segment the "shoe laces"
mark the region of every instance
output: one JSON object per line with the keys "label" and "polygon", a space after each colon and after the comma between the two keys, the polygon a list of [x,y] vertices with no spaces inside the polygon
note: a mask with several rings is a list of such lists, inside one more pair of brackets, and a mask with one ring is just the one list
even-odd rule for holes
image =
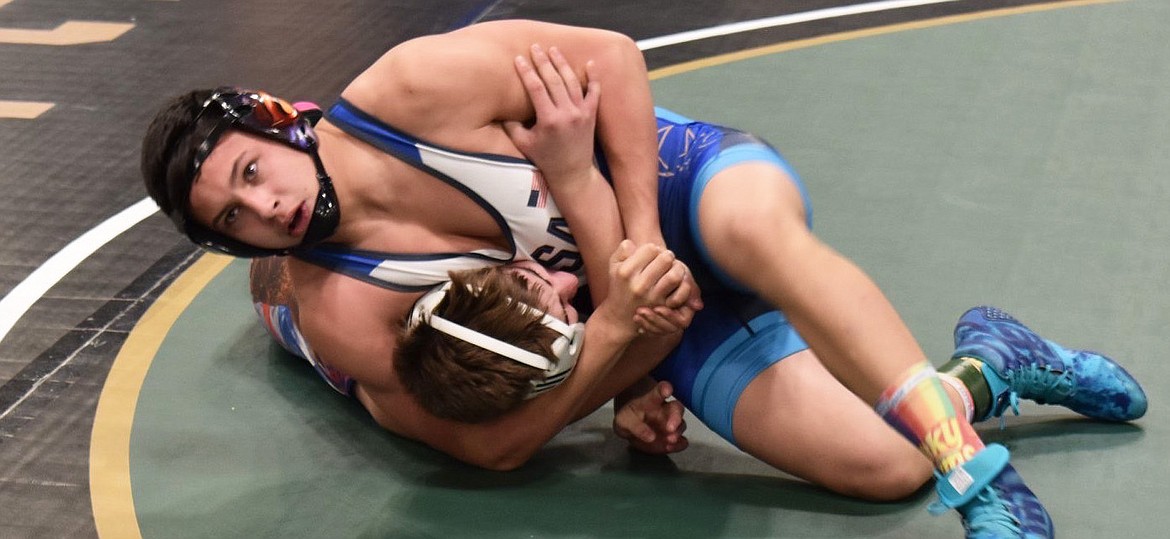
{"label": "shoe laces", "polygon": [[1020,397],[1031,399],[1040,404],[1055,403],[1060,403],[1075,391],[1075,378],[1071,370],[1057,370],[1050,367],[1036,364],[1031,364],[1006,372],[1010,390],[996,407],[993,415],[1000,418],[1001,429],[1005,422],[1003,415],[1008,408],[1012,409],[1014,415],[1019,415],[1018,405]]}
{"label": "shoe laces", "polygon": [[[973,499],[962,507],[960,513],[963,517],[963,523],[966,530],[968,539],[1018,537],[1022,534],[1019,522],[1009,510],[1006,503],[991,486],[987,486]],[[933,515],[940,515],[950,509],[940,501],[932,503],[927,510]]]}

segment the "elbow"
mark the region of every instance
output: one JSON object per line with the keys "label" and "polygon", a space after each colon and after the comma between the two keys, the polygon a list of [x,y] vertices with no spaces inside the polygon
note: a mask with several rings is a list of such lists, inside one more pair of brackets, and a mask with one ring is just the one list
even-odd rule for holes
{"label": "elbow", "polygon": [[641,50],[633,39],[621,33],[620,38],[616,39],[613,45],[611,54],[615,55],[622,63],[630,68],[643,73],[646,72],[645,58]]}
{"label": "elbow", "polygon": [[638,71],[645,72],[646,68],[643,54],[634,40],[625,34],[604,30],[605,38],[596,42],[597,46],[590,59],[595,61],[597,67],[603,71],[611,69],[619,73],[627,73],[631,71]]}
{"label": "elbow", "polygon": [[482,453],[477,455],[472,459],[467,462],[484,469],[497,472],[508,472],[516,470],[520,468],[530,460],[532,456],[532,452],[516,450],[509,450],[505,451],[497,451],[490,453]]}
{"label": "elbow", "polygon": [[499,472],[510,472],[518,469],[526,463],[528,459],[496,459],[479,466],[490,471]]}

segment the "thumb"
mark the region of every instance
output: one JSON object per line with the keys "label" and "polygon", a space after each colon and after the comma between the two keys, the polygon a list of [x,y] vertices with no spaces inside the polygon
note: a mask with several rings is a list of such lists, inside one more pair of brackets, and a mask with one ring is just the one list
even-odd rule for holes
{"label": "thumb", "polygon": [[621,262],[629,258],[635,252],[635,244],[630,240],[626,239],[621,241],[614,253],[613,258],[614,262]]}
{"label": "thumb", "polygon": [[664,400],[668,399],[672,396],[673,392],[673,387],[669,382],[665,381],[660,381],[656,388],[656,392],[661,399]]}

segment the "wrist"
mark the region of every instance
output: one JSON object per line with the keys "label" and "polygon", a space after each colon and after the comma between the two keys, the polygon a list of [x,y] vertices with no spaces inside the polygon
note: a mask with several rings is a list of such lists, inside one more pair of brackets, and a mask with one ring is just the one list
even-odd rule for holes
{"label": "wrist", "polygon": [[623,215],[627,238],[639,245],[644,244],[653,244],[661,247],[665,247],[665,241],[660,228],[659,224],[655,219],[651,219],[644,215],[630,216],[627,219],[624,213]]}
{"label": "wrist", "polygon": [[592,167],[559,171],[552,174],[545,174],[545,181],[554,198],[563,197],[567,200],[571,197],[577,196],[596,187],[598,181],[604,182],[604,179],[596,169]]}
{"label": "wrist", "polygon": [[590,317],[587,323],[587,331],[592,330],[588,335],[587,339],[593,339],[593,342],[601,341],[616,346],[624,347],[639,336],[637,329],[631,316],[624,316],[611,307],[610,303],[603,303]]}

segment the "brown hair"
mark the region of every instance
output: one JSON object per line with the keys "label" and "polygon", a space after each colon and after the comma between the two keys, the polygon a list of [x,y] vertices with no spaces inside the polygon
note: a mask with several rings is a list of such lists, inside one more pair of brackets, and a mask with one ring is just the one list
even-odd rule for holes
{"label": "brown hair", "polygon": [[[423,324],[406,332],[400,339],[394,362],[395,371],[406,388],[428,412],[438,417],[470,423],[482,422],[495,418],[520,405],[532,388],[531,381],[544,379],[544,372],[449,335]],[[539,306],[537,295],[528,289],[522,278],[501,268],[486,269],[451,273],[452,285],[445,298],[434,310],[433,314],[556,361],[550,345],[560,334],[540,323],[542,313],[524,309],[518,302]]]}
{"label": "brown hair", "polygon": [[191,91],[171,99],[161,107],[147,129],[142,142],[140,165],[147,193],[159,206],[162,212],[170,218],[175,212],[187,213],[192,180],[190,170],[197,148],[216,125],[219,117],[208,117],[197,120],[205,102],[213,94],[214,90],[205,89]]}

